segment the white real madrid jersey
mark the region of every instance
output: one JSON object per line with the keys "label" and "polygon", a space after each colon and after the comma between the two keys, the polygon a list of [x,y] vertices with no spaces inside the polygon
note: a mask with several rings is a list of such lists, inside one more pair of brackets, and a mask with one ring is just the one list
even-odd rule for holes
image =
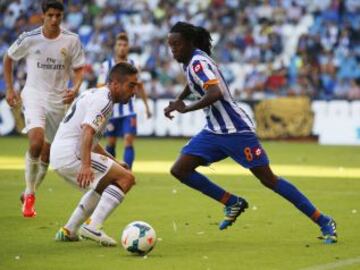
{"label": "white real madrid jersey", "polygon": [[68,165],[76,159],[80,158],[80,150],[82,138],[82,126],[85,124],[89,125],[95,130],[95,134],[93,142],[93,147],[96,145],[101,137],[107,122],[111,115],[113,104],[111,98],[110,91],[106,86],[101,88],[95,88],[85,91],[73,102],[59,127],[56,135],[51,147],[50,161],[51,165],[54,169]]}
{"label": "white real madrid jersey", "polygon": [[7,52],[9,57],[16,61],[25,58],[26,62],[27,77],[24,89],[27,91],[33,91],[35,96],[39,98],[44,98],[51,103],[62,103],[62,97],[68,86],[71,70],[81,67],[85,64],[84,52],[78,35],[63,29],[61,31],[58,37],[54,39],[49,39],[44,36],[42,30],[42,26],[30,32],[24,32],[10,47]]}

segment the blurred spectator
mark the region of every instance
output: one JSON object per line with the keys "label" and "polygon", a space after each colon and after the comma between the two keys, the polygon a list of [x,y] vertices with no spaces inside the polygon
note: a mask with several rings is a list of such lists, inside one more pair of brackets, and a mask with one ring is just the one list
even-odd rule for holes
{"label": "blurred spectator", "polygon": [[[135,1],[119,0],[75,0],[66,2],[64,27],[78,33],[86,51],[89,68],[86,75],[87,84],[92,85],[93,77],[97,75],[96,63],[102,63],[113,50],[114,38],[118,32],[127,31],[133,46],[131,53],[138,61],[142,68],[142,75],[148,78],[149,96],[154,98],[175,96],[181,82],[184,78],[181,66],[174,62],[167,45],[167,35],[171,26],[180,19],[208,28],[212,33],[215,59],[219,62],[232,91],[237,91],[236,96],[246,99],[269,98],[280,95],[308,95],[313,98],[327,99],[336,98],[359,99],[358,93],[360,73],[360,1],[356,0],[258,0],[254,1],[234,0],[170,0],[139,0]],[[18,36],[21,32],[33,29],[41,23],[40,1],[17,0],[13,1],[0,1],[0,55],[2,56],[8,47]],[[19,89],[26,74],[25,70],[18,64],[16,78]],[[0,77],[2,72],[0,63]]]}
{"label": "blurred spectator", "polygon": [[352,100],[359,99],[360,99],[360,85],[359,80],[355,80],[353,78],[350,82],[350,87],[348,95],[348,99]]}

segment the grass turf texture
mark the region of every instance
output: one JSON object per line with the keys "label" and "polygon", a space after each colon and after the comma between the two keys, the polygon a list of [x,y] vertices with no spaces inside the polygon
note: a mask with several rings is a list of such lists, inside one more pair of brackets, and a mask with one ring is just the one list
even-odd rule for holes
{"label": "grass turf texture", "polygon": [[[6,161],[12,160],[21,167],[21,161],[27,146],[27,141],[23,138],[0,138],[0,229],[2,233],[0,249],[0,269],[176,269],[300,269],[317,266],[331,264],[329,269],[360,269],[360,249],[358,231],[360,224],[360,175],[349,177],[315,177],[316,172],[312,171],[313,176],[302,177],[292,176],[287,178],[305,193],[321,210],[334,216],[338,224],[339,242],[335,245],[325,245],[316,238],[320,233],[318,227],[306,218],[291,205],[274,193],[266,189],[252,176],[242,175],[236,176],[233,171],[227,175],[223,173],[217,174],[217,169],[210,169],[210,177],[230,191],[246,197],[251,205],[248,211],[227,231],[218,231],[218,223],[223,217],[221,205],[177,182],[166,172],[168,163],[174,161],[185,140],[138,139],[136,143],[136,161],[145,166],[148,162],[159,161],[158,169],[146,174],[140,166],[135,165],[137,184],[120,207],[114,212],[105,225],[105,231],[118,240],[125,225],[134,220],[144,220],[154,227],[160,240],[151,254],[144,258],[131,255],[119,247],[113,248],[104,248],[86,240],[79,243],[58,243],[53,240],[56,231],[64,224],[81,197],[81,193],[68,184],[53,172],[49,173],[37,194],[37,217],[33,219],[23,219],[19,198],[24,186],[22,169],[6,169]],[[347,172],[349,168],[356,168],[360,162],[359,148],[349,147],[323,146],[310,143],[299,143],[270,142],[264,144],[271,161],[275,165],[297,165],[291,169],[300,174],[310,166]],[[244,173],[244,169],[235,166],[229,168]],[[230,159],[221,163],[229,166],[234,164]],[[119,144],[117,153],[121,153],[121,142]]]}

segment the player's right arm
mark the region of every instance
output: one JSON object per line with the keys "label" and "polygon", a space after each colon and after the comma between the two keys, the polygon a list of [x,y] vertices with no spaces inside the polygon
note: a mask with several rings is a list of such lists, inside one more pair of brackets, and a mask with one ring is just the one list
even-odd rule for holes
{"label": "player's right arm", "polygon": [[191,94],[191,91],[188,85],[186,85],[184,89],[174,101],[169,102],[169,105],[164,109],[164,113],[167,118],[172,119],[173,117],[171,114],[171,112],[175,111],[178,106],[176,105],[184,102],[182,101]]}
{"label": "player's right arm", "polygon": [[93,138],[95,134],[95,132],[94,128],[87,124],[83,124],[82,127],[81,146],[80,150],[81,166],[77,179],[78,182],[80,187],[84,188],[88,186],[94,179],[94,175],[91,168],[91,153]]}
{"label": "player's right arm", "polygon": [[93,94],[89,99],[87,103],[81,108],[86,110],[84,119],[81,124],[82,132],[81,136],[80,149],[81,168],[78,174],[77,180],[80,187],[87,187],[94,179],[94,175],[91,168],[91,153],[93,149],[94,136],[102,131],[106,122],[106,114],[111,113],[112,103],[108,98],[102,98],[98,95]]}
{"label": "player's right arm", "polygon": [[14,107],[20,100],[20,98],[16,91],[14,90],[13,85],[13,61],[6,53],[3,60],[4,74],[4,78],[6,85],[6,99],[9,106]]}
{"label": "player's right arm", "polygon": [[6,85],[6,99],[8,103],[11,107],[15,106],[20,100],[20,98],[13,86],[13,61],[18,61],[23,58],[27,56],[30,47],[29,34],[25,32],[19,36],[19,37],[9,48],[3,59],[4,73],[4,78]]}

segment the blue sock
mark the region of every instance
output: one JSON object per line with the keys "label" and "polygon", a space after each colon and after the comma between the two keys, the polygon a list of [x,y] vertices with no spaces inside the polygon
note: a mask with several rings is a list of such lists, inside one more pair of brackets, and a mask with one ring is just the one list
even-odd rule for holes
{"label": "blue sock", "polygon": [[116,156],[115,146],[113,146],[107,145],[106,147],[106,151],[112,155],[113,157],[117,157]]}
{"label": "blue sock", "polygon": [[133,162],[135,157],[135,153],[134,148],[133,146],[126,146],[124,150],[124,156],[123,158],[126,163],[127,163],[131,170]]}
{"label": "blue sock", "polygon": [[274,189],[274,191],[286,199],[290,202],[303,213],[310,218],[320,226],[324,225],[328,223],[330,219],[326,216],[320,213],[307,197],[300,192],[296,187],[282,178],[279,178],[277,183]]}
{"label": "blue sock", "polygon": [[193,173],[188,176],[186,180],[181,182],[192,188],[197,190],[210,197],[228,206],[228,205],[232,205],[236,203],[238,199],[238,197],[225,191],[224,189],[212,182],[205,176],[201,174],[196,171],[193,172]]}

